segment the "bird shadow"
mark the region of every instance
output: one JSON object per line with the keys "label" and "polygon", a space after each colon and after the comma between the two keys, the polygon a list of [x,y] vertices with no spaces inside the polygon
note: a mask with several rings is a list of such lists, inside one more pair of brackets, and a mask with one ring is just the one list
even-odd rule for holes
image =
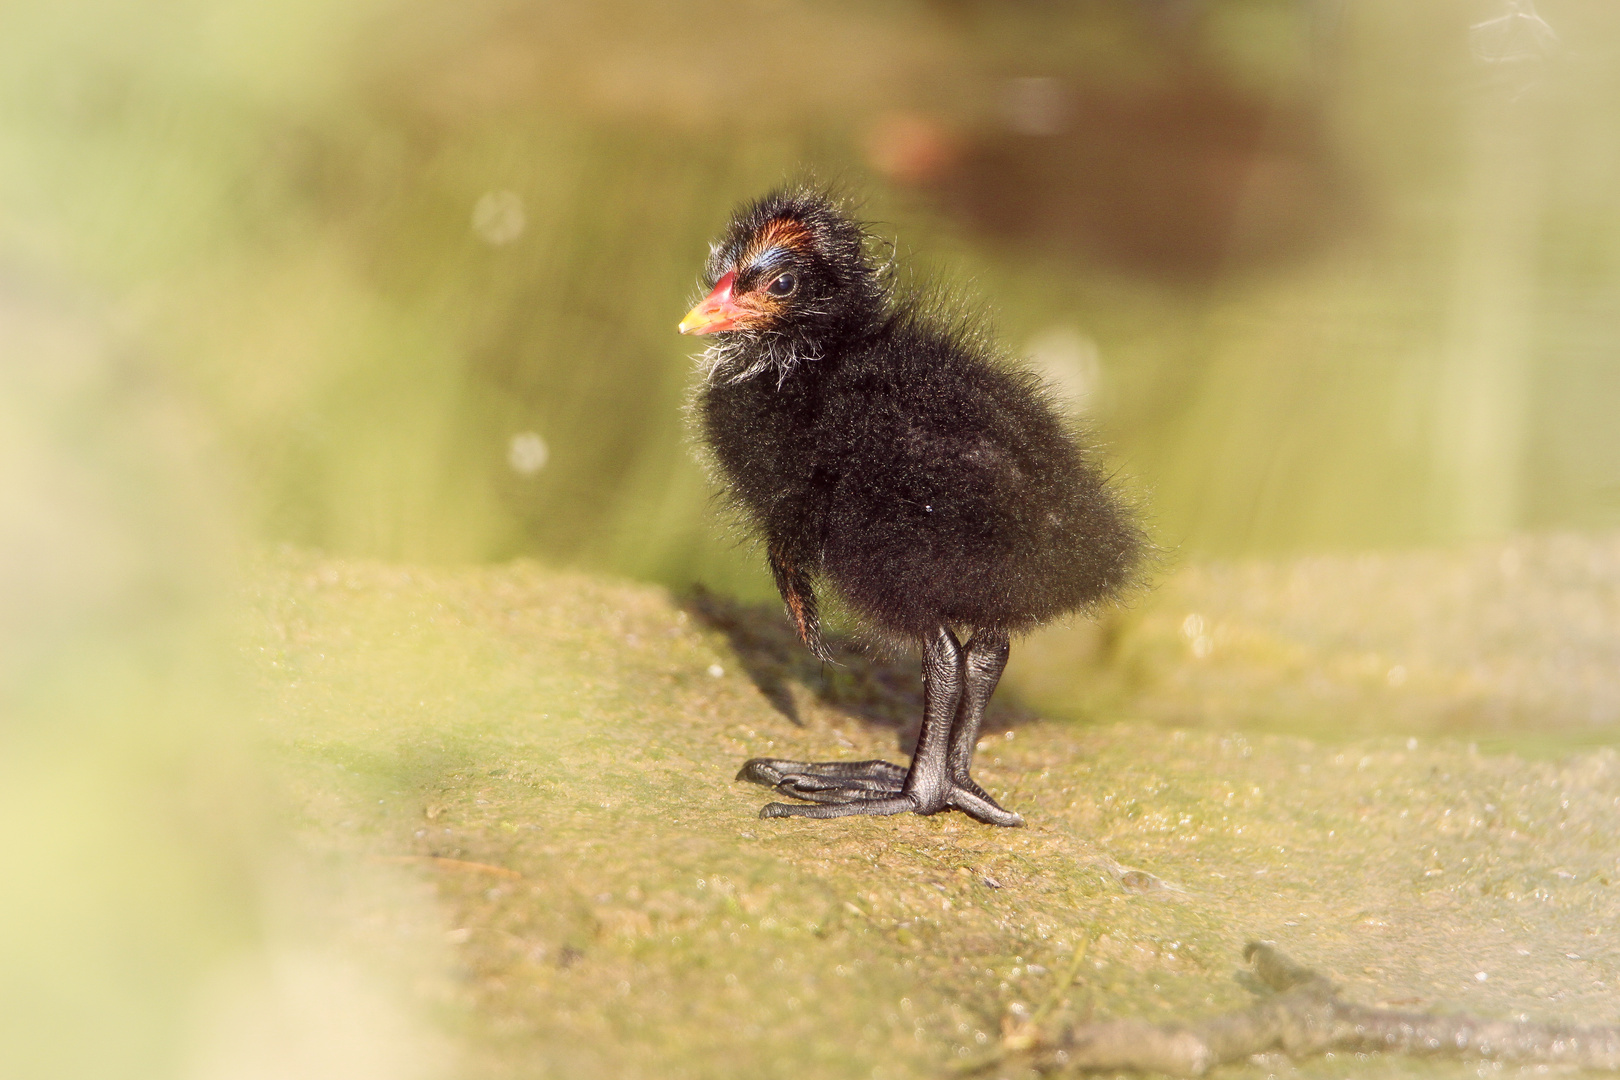
{"label": "bird shadow", "polygon": [[[819,703],[870,726],[893,731],[899,750],[910,754],[920,727],[922,706],[919,660],[915,657],[885,655],[853,636],[831,631],[824,636],[834,662],[822,663],[805,649],[779,604],[748,604],[712,592],[700,585],[680,599],[680,608],[701,625],[725,636],[750,680],[775,710],[797,726],[806,726],[795,685]],[[985,734],[1000,733],[1035,721],[1037,715],[1006,689],[999,690],[986,713],[983,728]]]}

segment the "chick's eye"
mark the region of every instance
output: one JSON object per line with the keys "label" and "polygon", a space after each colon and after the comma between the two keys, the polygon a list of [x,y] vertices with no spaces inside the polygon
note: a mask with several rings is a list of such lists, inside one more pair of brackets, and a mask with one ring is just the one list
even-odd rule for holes
{"label": "chick's eye", "polygon": [[770,282],[765,291],[770,295],[778,297],[785,297],[793,292],[797,283],[795,275],[791,273],[782,273]]}

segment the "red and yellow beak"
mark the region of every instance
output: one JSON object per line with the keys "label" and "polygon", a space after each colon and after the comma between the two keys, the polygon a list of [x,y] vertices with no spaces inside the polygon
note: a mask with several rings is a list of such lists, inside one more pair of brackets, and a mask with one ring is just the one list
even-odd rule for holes
{"label": "red and yellow beak", "polygon": [[681,334],[704,335],[734,329],[745,319],[757,314],[736,302],[732,296],[737,272],[731,270],[721,277],[714,288],[705,299],[688,312],[678,325]]}

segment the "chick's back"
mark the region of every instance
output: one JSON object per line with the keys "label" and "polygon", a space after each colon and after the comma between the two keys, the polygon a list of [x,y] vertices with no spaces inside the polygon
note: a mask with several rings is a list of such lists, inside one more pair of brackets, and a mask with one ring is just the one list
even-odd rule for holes
{"label": "chick's back", "polygon": [[827,579],[858,613],[885,630],[915,637],[942,623],[1020,631],[1067,612],[1087,608],[1118,591],[1143,546],[1138,529],[1056,412],[1035,377],[1001,368],[965,337],[898,319],[888,329],[823,373],[818,443],[827,453],[822,470],[833,483],[821,531],[820,565]]}

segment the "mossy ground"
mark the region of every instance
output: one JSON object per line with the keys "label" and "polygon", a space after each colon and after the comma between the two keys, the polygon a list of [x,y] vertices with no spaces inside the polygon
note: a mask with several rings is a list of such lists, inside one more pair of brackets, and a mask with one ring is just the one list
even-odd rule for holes
{"label": "mossy ground", "polygon": [[[1167,675],[1142,711],[1122,692],[1084,721],[1040,719],[1009,692],[981,746],[977,777],[1029,826],[1001,831],[955,815],[823,821],[757,819],[769,792],[731,780],[747,756],[905,759],[911,664],[855,659],[828,670],[801,661],[776,613],[518,563],[496,568],[405,567],[280,550],[251,568],[246,651],[259,691],[261,725],[308,857],[351,883],[349,900],[333,909],[370,948],[405,955],[422,1022],[449,1033],[456,1077],[932,1077],[998,1046],[1004,1020],[1052,1001],[1046,1031],[1092,1016],[1189,1017],[1244,1005],[1252,996],[1236,975],[1244,942],[1262,937],[1347,984],[1352,996],[1420,1009],[1620,1023],[1620,952],[1611,933],[1620,915],[1620,757],[1605,747],[1537,758],[1480,752],[1464,738],[1354,733],[1335,740],[1164,723]],[[1475,1064],[1301,1061],[1298,1075],[1474,1075]],[[1186,578],[1144,604],[1128,640],[1151,655],[1154,618],[1180,634]],[[1036,1059],[1012,1054],[985,1075],[1032,1076]],[[1229,1074],[1257,1077],[1295,1067],[1270,1057]],[[1087,948],[1072,985],[1058,990],[1081,944]],[[1160,641],[1169,675],[1189,663]],[[1029,652],[1052,666],[1054,645],[1037,641]],[[1056,685],[1044,666],[1024,684]]]}

